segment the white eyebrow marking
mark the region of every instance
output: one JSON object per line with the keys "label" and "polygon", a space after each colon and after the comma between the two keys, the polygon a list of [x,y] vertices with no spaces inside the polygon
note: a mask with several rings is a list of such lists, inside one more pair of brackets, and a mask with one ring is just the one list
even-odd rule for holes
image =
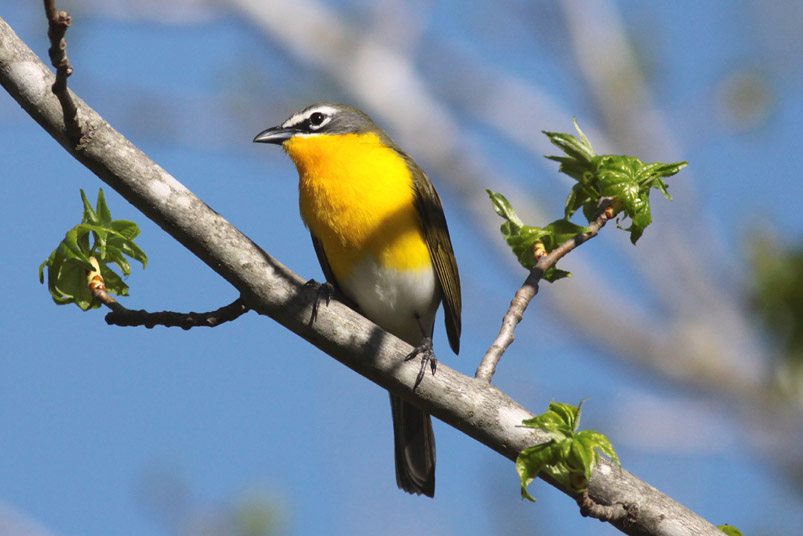
{"label": "white eyebrow marking", "polygon": [[336,113],[336,109],[334,107],[326,105],[321,105],[295,114],[282,124],[282,128],[288,128],[302,123],[310,118],[312,114],[318,112],[322,113],[328,117],[332,116]]}

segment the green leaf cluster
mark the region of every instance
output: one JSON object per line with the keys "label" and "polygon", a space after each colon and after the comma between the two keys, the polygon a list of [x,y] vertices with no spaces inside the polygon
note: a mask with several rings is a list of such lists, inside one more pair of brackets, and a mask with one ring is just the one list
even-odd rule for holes
{"label": "green leaf cluster", "polygon": [[542,430],[550,436],[550,440],[522,451],[517,457],[516,465],[521,481],[522,498],[535,501],[526,489],[540,473],[547,474],[567,488],[580,492],[586,491],[594,467],[598,464],[600,452],[619,464],[619,460],[609,439],[599,432],[587,430],[578,431],[583,400],[577,407],[563,403],[552,402],[545,413],[522,422],[525,426]]}
{"label": "green leaf cluster", "polygon": [[141,233],[136,223],[125,220],[113,220],[101,188],[98,194],[96,207],[92,207],[83,190],[81,190],[84,211],[81,223],[66,233],[65,238],[43,263],[39,267],[39,281],[44,283],[44,272],[47,267],[47,280],[48,288],[55,303],[62,305],[74,303],[84,310],[101,306],[92,297],[87,277],[91,271],[99,271],[104,280],[107,292],[119,295],[128,295],[128,287],[120,276],[110,268],[110,264],[115,264],[125,278],[132,272],[126,256],[142,263],[143,269],[147,264],[147,256],[133,241]]}
{"label": "green leaf cluster", "polygon": [[[617,225],[630,233],[631,242],[635,244],[652,220],[651,216],[649,196],[652,189],[658,189],[667,199],[671,199],[664,178],[674,175],[686,166],[687,161],[669,164],[657,163],[646,164],[633,156],[597,155],[586,137],[574,120],[579,137],[568,134],[543,131],[549,140],[563,151],[564,156],[546,156],[550,159],[560,163],[559,171],[568,175],[577,181],[566,199],[563,219],[557,220],[542,228],[524,225],[507,200],[500,194],[488,191],[495,211],[506,220],[501,229],[503,235],[521,264],[530,271],[536,263],[534,251],[542,249],[548,253],[573,236],[585,232],[587,228],[569,221],[580,208],[588,223],[594,218],[602,200],[608,198],[612,200],[614,210],[630,220],[630,225],[624,229],[617,218]],[[553,269],[543,278],[552,281],[571,275],[564,271]]]}
{"label": "green leaf cluster", "polygon": [[[501,227],[501,232],[521,264],[528,269],[532,269],[536,262],[535,252],[539,250],[550,252],[564,242],[581,233],[586,232],[587,228],[575,224],[565,219],[557,220],[542,228],[524,225],[510,203],[502,194],[486,190],[489,195],[494,209],[505,221]],[[543,279],[552,282],[558,279],[571,276],[570,273],[552,266],[543,274]]]}
{"label": "green leaf cluster", "polygon": [[672,176],[688,165],[686,161],[668,164],[658,162],[645,164],[636,157],[624,155],[596,155],[589,141],[577,124],[575,119],[574,124],[580,138],[567,134],[543,131],[550,141],[564,152],[565,156],[546,156],[560,163],[559,171],[568,175],[577,181],[566,200],[564,215],[567,220],[580,208],[588,221],[593,218],[602,198],[614,199],[614,207],[617,212],[622,212],[632,223],[623,230],[630,232],[631,243],[635,244],[652,220],[651,216],[649,196],[652,189],[658,189],[666,199],[671,200],[664,178]]}

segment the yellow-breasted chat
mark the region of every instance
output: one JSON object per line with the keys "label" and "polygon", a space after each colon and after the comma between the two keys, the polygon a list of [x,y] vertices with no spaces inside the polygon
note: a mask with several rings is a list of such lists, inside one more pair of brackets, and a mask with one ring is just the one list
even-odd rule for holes
{"label": "yellow-breasted chat", "polygon": [[[425,172],[382,130],[362,111],[342,104],[318,103],[297,112],[280,125],[263,131],[254,138],[254,142],[280,144],[296,165],[299,175],[300,210],[302,218],[311,233],[313,245],[327,281],[353,303],[362,314],[377,324],[415,347],[409,357],[422,356],[420,380],[429,362],[434,374],[436,361],[432,349],[432,335],[436,312],[440,302],[444,305],[446,329],[451,348],[458,354],[461,328],[461,297],[458,270],[440,198]],[[430,415],[391,393],[397,485],[407,492],[433,497],[435,481],[435,444]]]}

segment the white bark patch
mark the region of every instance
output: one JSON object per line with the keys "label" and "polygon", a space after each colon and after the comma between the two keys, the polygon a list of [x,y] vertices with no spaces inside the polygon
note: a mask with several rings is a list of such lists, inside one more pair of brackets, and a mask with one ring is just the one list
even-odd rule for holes
{"label": "white bark patch", "polygon": [[611,467],[607,465],[603,464],[600,464],[596,466],[595,471],[599,472],[600,474],[607,475],[611,473]]}
{"label": "white bark patch", "polygon": [[11,73],[13,77],[19,80],[17,87],[20,94],[26,100],[30,102],[39,102],[43,99],[44,95],[49,89],[46,80],[46,72],[42,70],[39,64],[31,62],[13,62],[11,68]]}
{"label": "white bark patch", "polygon": [[161,200],[166,200],[170,197],[172,193],[172,189],[166,182],[158,181],[149,181],[148,184],[152,196]]}
{"label": "white bark patch", "polygon": [[508,406],[498,408],[497,416],[498,422],[505,430],[514,430],[518,428],[523,428],[522,422],[527,419],[532,418],[532,414],[531,414],[522,408],[512,408]]}

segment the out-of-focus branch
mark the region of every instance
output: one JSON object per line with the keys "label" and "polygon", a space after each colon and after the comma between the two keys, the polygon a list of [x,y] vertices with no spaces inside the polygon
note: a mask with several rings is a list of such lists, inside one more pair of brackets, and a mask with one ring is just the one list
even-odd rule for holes
{"label": "out-of-focus branch", "polygon": [[[640,245],[639,257],[653,258],[655,262],[637,263],[633,265],[649,283],[651,291],[670,313],[674,334],[687,341],[689,351],[673,353],[685,356],[678,365],[698,376],[702,372],[705,381],[713,388],[741,398],[758,396],[761,400],[767,393],[761,393],[768,363],[766,352],[759,343],[753,322],[736,298],[723,290],[722,276],[727,270],[721,259],[721,245],[702,216],[706,211],[694,206],[695,196],[687,187],[682,195],[684,204],[693,206],[685,211],[686,217],[672,220],[654,228],[655,239]],[[576,64],[596,103],[612,142],[628,154],[676,158],[682,150],[661,112],[654,104],[651,93],[615,5],[607,0],[585,3],[564,0],[561,4]]]}
{"label": "out-of-focus branch", "polygon": [[0,502],[0,534],[7,536],[55,536],[55,534],[47,529],[31,518],[16,510],[6,503]]}

